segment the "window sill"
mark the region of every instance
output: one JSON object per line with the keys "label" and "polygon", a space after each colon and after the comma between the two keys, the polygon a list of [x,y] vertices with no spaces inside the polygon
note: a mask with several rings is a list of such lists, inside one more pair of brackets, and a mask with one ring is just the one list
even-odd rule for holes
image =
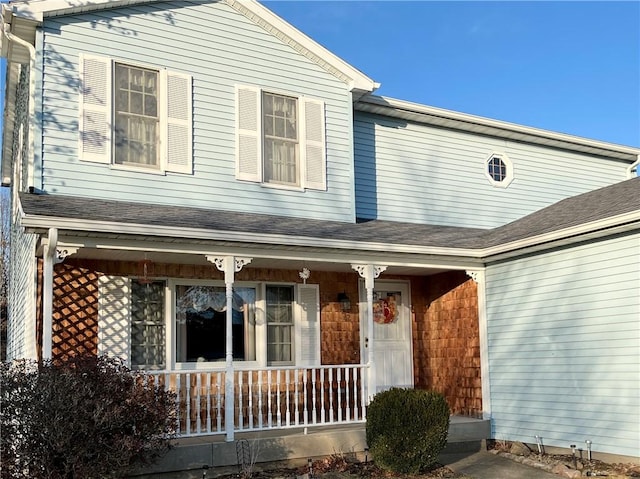
{"label": "window sill", "polygon": [[128,171],[131,172],[152,174],[157,175],[166,176],[166,172],[160,168],[147,168],[143,167],[135,166],[135,164],[115,164],[110,164],[110,168],[114,170]]}

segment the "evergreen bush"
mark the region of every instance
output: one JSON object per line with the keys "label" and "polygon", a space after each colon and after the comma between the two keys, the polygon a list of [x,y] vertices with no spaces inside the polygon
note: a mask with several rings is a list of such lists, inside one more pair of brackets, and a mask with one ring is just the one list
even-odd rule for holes
{"label": "evergreen bush", "polygon": [[416,474],[429,470],[436,465],[438,456],[445,447],[449,424],[450,409],[443,395],[439,393],[425,390],[393,388],[375,395],[367,409],[366,430],[366,439],[374,460],[378,466],[394,472]]}
{"label": "evergreen bush", "polygon": [[148,463],[167,451],[171,441],[175,436],[176,414],[174,394],[146,380],[145,376],[131,371],[116,359],[92,356],[78,358],[63,362],[51,362],[20,361],[0,364],[0,401],[2,405],[0,413],[0,453],[2,457],[1,478],[36,478],[63,479],[120,478],[137,466]]}

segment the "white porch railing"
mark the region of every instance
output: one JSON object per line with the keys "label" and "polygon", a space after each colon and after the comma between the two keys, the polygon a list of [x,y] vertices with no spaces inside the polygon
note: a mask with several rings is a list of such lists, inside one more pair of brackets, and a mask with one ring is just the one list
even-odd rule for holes
{"label": "white porch railing", "polygon": [[[289,367],[250,369],[235,369],[234,374],[234,432],[255,430],[364,422],[366,418],[366,365],[329,365],[310,368]],[[175,392],[178,409],[177,429],[181,437],[225,433],[225,370],[210,371],[151,371],[147,373],[153,382]]]}

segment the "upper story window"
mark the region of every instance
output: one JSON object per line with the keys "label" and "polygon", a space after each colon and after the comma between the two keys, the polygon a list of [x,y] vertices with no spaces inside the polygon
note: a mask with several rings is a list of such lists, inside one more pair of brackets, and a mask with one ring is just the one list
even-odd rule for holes
{"label": "upper story window", "polygon": [[326,160],[324,102],[317,100],[295,95],[266,91],[256,87],[246,86],[236,86],[236,178],[268,185],[302,189],[326,190]]}
{"label": "upper story window", "polygon": [[109,58],[80,54],[79,155],[81,160],[115,165],[145,171],[192,173],[192,80],[189,75],[158,68],[115,61]]}
{"label": "upper story window", "polygon": [[263,125],[264,133],[263,137],[264,153],[264,182],[288,185],[299,186],[300,182],[299,174],[300,170],[298,158],[299,154],[297,100],[298,99],[264,92],[262,100],[263,110]]}
{"label": "upper story window", "polygon": [[131,165],[149,168],[159,168],[158,142],[159,124],[158,79],[159,75],[158,71],[134,67],[116,63],[115,68],[115,132],[114,144],[115,148],[114,163],[124,165]]}
{"label": "upper story window", "polygon": [[507,155],[502,153],[492,153],[485,162],[485,175],[494,186],[506,188],[513,180],[513,165]]}

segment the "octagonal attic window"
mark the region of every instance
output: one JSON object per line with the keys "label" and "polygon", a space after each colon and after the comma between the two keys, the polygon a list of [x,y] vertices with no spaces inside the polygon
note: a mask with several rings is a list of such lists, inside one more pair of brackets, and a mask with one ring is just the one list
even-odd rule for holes
{"label": "octagonal attic window", "polygon": [[510,184],[513,179],[513,166],[509,158],[504,153],[492,153],[487,159],[485,163],[485,174],[493,186],[506,188]]}

